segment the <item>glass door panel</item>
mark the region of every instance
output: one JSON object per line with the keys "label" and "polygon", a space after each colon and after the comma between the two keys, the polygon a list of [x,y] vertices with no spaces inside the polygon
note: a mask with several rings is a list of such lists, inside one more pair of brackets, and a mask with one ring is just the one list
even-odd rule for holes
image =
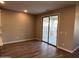
{"label": "glass door panel", "polygon": [[50,16],[50,21],[49,34],[49,43],[56,46],[57,33],[57,28],[58,20],[58,16]]}
{"label": "glass door panel", "polygon": [[42,40],[46,42],[48,42],[48,31],[49,21],[49,17],[44,17],[43,20],[43,35]]}

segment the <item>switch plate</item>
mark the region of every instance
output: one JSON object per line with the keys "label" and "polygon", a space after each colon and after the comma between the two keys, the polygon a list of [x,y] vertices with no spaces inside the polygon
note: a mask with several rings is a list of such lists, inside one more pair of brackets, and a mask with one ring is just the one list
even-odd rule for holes
{"label": "switch plate", "polygon": [[64,42],[63,45],[64,47]]}

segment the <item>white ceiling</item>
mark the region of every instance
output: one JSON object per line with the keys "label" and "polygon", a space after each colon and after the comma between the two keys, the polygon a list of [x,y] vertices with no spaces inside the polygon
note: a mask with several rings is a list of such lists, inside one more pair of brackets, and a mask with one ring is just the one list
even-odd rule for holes
{"label": "white ceiling", "polygon": [[4,7],[5,5],[5,8],[18,11],[22,11],[26,9],[28,10],[28,13],[37,14],[45,12],[49,10],[53,10],[56,9],[67,6],[73,4],[75,4],[75,2],[70,1],[72,2],[66,1],[6,1]]}

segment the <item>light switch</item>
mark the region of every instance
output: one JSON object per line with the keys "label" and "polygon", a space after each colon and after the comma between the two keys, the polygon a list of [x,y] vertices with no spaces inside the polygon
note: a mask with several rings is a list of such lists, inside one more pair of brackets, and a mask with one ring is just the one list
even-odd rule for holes
{"label": "light switch", "polygon": [[2,34],[1,28],[0,30],[0,34]]}
{"label": "light switch", "polygon": [[67,35],[67,32],[65,32],[65,35]]}
{"label": "light switch", "polygon": [[63,32],[60,32],[61,35]]}

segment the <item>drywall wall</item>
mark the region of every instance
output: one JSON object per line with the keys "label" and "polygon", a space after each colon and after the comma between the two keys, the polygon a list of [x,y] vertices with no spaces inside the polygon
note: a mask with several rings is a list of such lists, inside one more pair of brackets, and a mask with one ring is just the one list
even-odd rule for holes
{"label": "drywall wall", "polygon": [[[73,37],[74,29],[75,15],[75,6],[69,6],[65,8],[64,7],[62,11],[63,11],[61,14],[60,21],[59,25],[60,23],[60,25],[58,33],[58,46],[59,46],[66,49],[70,51],[73,51],[74,50],[73,45],[74,47],[74,42]],[[60,33],[61,31],[62,33],[63,34]]]}
{"label": "drywall wall", "polygon": [[[57,42],[57,46],[62,48],[63,49],[64,49],[70,52],[73,50],[73,43],[74,45],[73,40],[74,42],[73,37],[74,26],[75,16],[75,5],[71,5],[73,6],[69,6],[55,10],[45,13],[41,14],[37,16],[37,20],[36,23],[37,21],[36,26],[36,38],[40,40],[42,40],[42,17],[46,16],[55,15],[59,15],[58,29],[57,39],[58,41]],[[61,33],[62,31],[62,35]]]}
{"label": "drywall wall", "polygon": [[14,42],[24,40],[29,40],[33,38],[34,38],[34,16],[31,15],[18,12],[7,10],[2,10],[1,14],[1,18],[2,22],[1,20],[2,26],[2,33],[3,31],[2,35],[3,39],[3,43],[5,44],[9,42],[10,44],[10,42]]}
{"label": "drywall wall", "polygon": [[79,2],[77,5],[76,3],[76,7],[75,20],[75,24],[74,27],[75,25],[74,30],[74,48],[78,48],[79,46]]}
{"label": "drywall wall", "polygon": [[1,9],[0,11],[0,46],[4,45],[3,44],[2,39],[2,29],[1,18]]}

